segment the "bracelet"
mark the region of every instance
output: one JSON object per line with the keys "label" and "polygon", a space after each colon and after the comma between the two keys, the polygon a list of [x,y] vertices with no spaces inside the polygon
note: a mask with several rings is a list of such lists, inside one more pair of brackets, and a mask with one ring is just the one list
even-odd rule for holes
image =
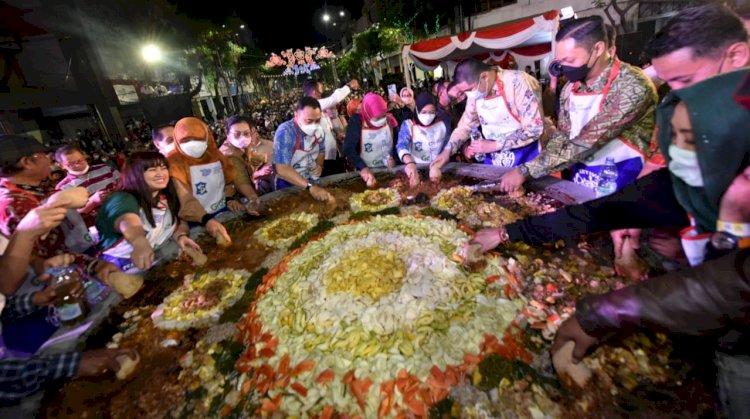
{"label": "bracelet", "polygon": [[509,239],[509,235],[505,227],[501,227],[499,228],[498,237],[501,244],[507,242]]}
{"label": "bracelet", "polygon": [[726,232],[739,237],[746,237],[750,236],[750,223],[742,223],[726,222],[721,220],[717,220],[717,231]]}
{"label": "bracelet", "polygon": [[214,219],[215,215],[206,213],[202,218],[201,221],[201,223],[204,227],[210,220]]}

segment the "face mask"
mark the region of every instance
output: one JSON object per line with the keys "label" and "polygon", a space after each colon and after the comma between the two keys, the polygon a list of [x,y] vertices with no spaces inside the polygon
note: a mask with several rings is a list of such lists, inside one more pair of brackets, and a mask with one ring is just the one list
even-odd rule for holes
{"label": "face mask", "polygon": [[203,156],[206,151],[208,146],[207,142],[203,141],[190,141],[181,145],[181,148],[185,154],[193,158],[199,158]]}
{"label": "face mask", "polygon": [[697,187],[703,187],[704,185],[703,180],[698,161],[696,152],[680,148],[675,145],[670,145],[668,152],[671,159],[668,167],[671,173],[681,179],[690,186]]}
{"label": "face mask", "polygon": [[480,79],[476,89],[471,91],[466,92],[466,95],[467,99],[471,99],[476,100],[484,99],[487,95],[487,93],[481,91],[481,84],[482,80]]}
{"label": "face mask", "polygon": [[237,148],[243,150],[249,146],[251,144],[252,140],[249,138],[243,137],[239,139],[230,136],[229,140],[230,144],[231,144]]}
{"label": "face mask", "polygon": [[386,122],[386,118],[384,116],[383,118],[377,119],[372,119],[370,122],[371,125],[375,127],[382,127],[384,126]]}
{"label": "face mask", "polygon": [[436,116],[435,114],[423,113],[418,113],[418,118],[421,124],[426,126],[431,124],[434,120]]}
{"label": "face mask", "polygon": [[562,65],[560,67],[562,73],[569,81],[574,82],[578,82],[584,80],[587,76],[591,68],[588,63],[593,56],[593,49],[591,54],[586,64],[581,66],[577,67]]}
{"label": "face mask", "polygon": [[175,149],[175,143],[173,142],[168,144],[161,146],[163,147],[158,147],[160,151],[161,154],[166,157],[168,154],[172,153]]}
{"label": "face mask", "polygon": [[300,129],[307,135],[311,136],[315,134],[318,129],[320,128],[320,124],[318,123],[313,123],[311,124],[306,124],[300,125]]}
{"label": "face mask", "polygon": [[87,174],[89,170],[89,166],[87,163],[86,165],[82,170],[78,171],[73,170],[69,169],[68,170],[69,173],[75,175],[75,176],[79,176]]}

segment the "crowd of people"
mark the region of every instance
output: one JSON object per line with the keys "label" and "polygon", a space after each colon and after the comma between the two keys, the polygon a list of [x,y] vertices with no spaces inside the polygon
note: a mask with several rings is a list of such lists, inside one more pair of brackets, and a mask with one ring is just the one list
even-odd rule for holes
{"label": "crowd of people", "polygon": [[[286,94],[254,104],[242,114],[211,123],[190,116],[153,128],[142,121],[130,121],[128,155],[92,133],[81,134],[76,145],[64,145],[53,152],[28,138],[12,135],[0,136],[0,232],[10,240],[1,263],[15,268],[0,286],[8,298],[2,326],[51,302],[55,294],[32,280],[47,268],[76,261],[84,274],[106,283],[110,272],[140,274],[188,249],[201,250],[188,233],[193,226],[204,226],[211,235],[231,241],[220,220],[226,211],[258,215],[260,195],[290,187],[304,188],[316,201],[333,199],[319,181],[322,176],[355,171],[370,188],[377,185],[375,170],[402,165],[412,187],[422,182],[419,167],[429,170],[429,180],[438,182],[448,161],[462,160],[508,168],[497,184],[500,192],[516,192],[531,180],[554,174],[597,192],[599,199],[478,233],[471,239],[484,253],[512,240],[540,244],[600,231],[611,232],[616,256],[629,247],[650,246],[681,269],[627,288],[579,301],[577,312],[560,327],[553,352],[569,341],[575,342],[574,355],[580,360],[594,345],[640,327],[716,338],[720,411],[730,417],[750,417],[746,338],[750,265],[750,143],[747,138],[750,46],[745,22],[727,7],[712,4],[682,11],[667,22],[647,45],[649,72],[618,60],[613,31],[599,16],[565,21],[557,33],[549,83],[543,93],[536,70],[507,70],[470,59],[458,63],[450,80],[439,80],[428,91],[362,92],[357,79],[327,91],[322,83],[310,80]],[[56,378],[95,374],[119,368],[113,359],[127,350],[64,354],[52,358],[35,356],[38,345],[7,350],[26,353],[26,358],[0,361],[0,400],[10,402],[37,391],[45,382]],[[74,211],[51,199],[55,192],[83,186],[89,194],[86,203]],[[660,102],[657,85],[670,92]],[[50,182],[55,164],[61,174]],[[44,325],[45,338],[56,328]]]}

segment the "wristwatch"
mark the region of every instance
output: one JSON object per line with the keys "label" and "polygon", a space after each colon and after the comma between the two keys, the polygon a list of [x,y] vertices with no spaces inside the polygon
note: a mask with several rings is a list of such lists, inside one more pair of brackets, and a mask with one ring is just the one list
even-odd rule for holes
{"label": "wristwatch", "polygon": [[714,232],[711,238],[711,242],[714,248],[721,250],[732,250],[750,248],[750,237],[741,237],[725,231]]}
{"label": "wristwatch", "polygon": [[520,174],[526,178],[527,177],[529,177],[529,168],[524,164],[522,164],[516,167],[518,168]]}
{"label": "wristwatch", "polygon": [[310,182],[308,182],[306,187],[306,191],[307,190],[309,191],[313,186],[314,185]]}

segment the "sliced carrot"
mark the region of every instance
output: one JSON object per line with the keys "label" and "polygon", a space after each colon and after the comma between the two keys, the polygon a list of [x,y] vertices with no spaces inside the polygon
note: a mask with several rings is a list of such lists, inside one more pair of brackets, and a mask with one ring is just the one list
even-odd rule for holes
{"label": "sliced carrot", "polygon": [[425,404],[416,400],[412,400],[411,402],[407,404],[407,407],[410,412],[416,416],[422,417],[426,416],[426,411]]}
{"label": "sliced carrot", "polygon": [[327,405],[323,410],[322,415],[321,413],[320,419],[333,419],[334,409],[331,405]]}
{"label": "sliced carrot", "polygon": [[278,370],[279,374],[287,374],[289,369],[290,357],[288,353],[287,353],[280,359]]}
{"label": "sliced carrot", "polygon": [[318,384],[324,385],[330,383],[334,380],[335,376],[335,374],[333,370],[329,368],[323,371],[316,377],[315,382]]}
{"label": "sliced carrot", "polygon": [[252,388],[252,382],[251,380],[247,380],[243,382],[241,389],[241,394],[244,396],[248,394]]}
{"label": "sliced carrot", "polygon": [[381,394],[386,394],[384,395],[390,396],[392,395],[395,387],[395,380],[389,380],[382,383],[381,382],[380,390]]}
{"label": "sliced carrot", "polygon": [[269,413],[274,412],[278,410],[280,406],[281,398],[282,394],[281,393],[272,399],[264,399],[261,405],[261,410]]}
{"label": "sliced carrot", "polygon": [[481,358],[479,355],[469,354],[465,354],[464,357],[464,362],[468,364],[478,364],[481,362]]}
{"label": "sliced carrot", "polygon": [[355,378],[354,376],[355,372],[354,370],[351,370],[345,374],[342,378],[342,382],[345,384],[349,384],[352,383]]}
{"label": "sliced carrot", "polygon": [[382,399],[379,406],[378,411],[378,418],[380,419],[385,417],[389,415],[391,408],[391,396],[389,395]]}
{"label": "sliced carrot", "polygon": [[259,351],[259,355],[262,357],[269,358],[275,355],[275,351],[272,349],[268,348],[264,348]]}
{"label": "sliced carrot", "polygon": [[308,391],[306,387],[299,383],[291,383],[291,388],[304,397],[307,397]]}
{"label": "sliced carrot", "polygon": [[314,367],[316,363],[312,360],[305,360],[297,365],[292,371],[291,374],[293,376],[297,376],[302,373],[307,371],[311,371]]}
{"label": "sliced carrot", "polygon": [[494,275],[487,277],[485,280],[485,284],[488,285],[489,285],[500,280],[502,278],[498,275]]}
{"label": "sliced carrot", "polygon": [[284,375],[279,378],[279,379],[275,381],[275,386],[279,388],[286,388],[289,384],[292,378],[288,375]]}
{"label": "sliced carrot", "polygon": [[227,416],[232,412],[233,408],[230,406],[224,405],[226,406],[223,406],[220,412],[220,414],[222,417]]}

